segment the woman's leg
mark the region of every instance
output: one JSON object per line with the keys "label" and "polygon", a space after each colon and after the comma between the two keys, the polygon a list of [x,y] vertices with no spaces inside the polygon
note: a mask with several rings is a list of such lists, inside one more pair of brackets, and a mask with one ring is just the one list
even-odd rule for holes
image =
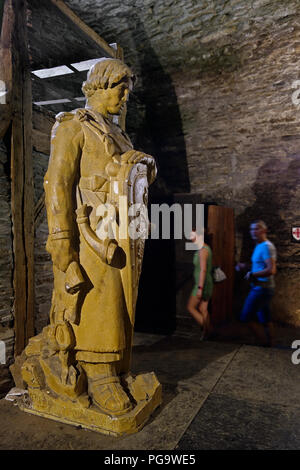
{"label": "woman's leg", "polygon": [[199,307],[199,299],[195,296],[191,295],[188,302],[187,307],[187,309],[192,316],[197,322],[200,326],[204,326],[204,321],[202,312],[200,312]]}
{"label": "woman's leg", "polygon": [[201,300],[199,307],[200,313],[202,314],[203,318],[204,335],[206,336],[207,335],[210,333],[210,319],[208,309],[208,305],[209,301],[207,300]]}

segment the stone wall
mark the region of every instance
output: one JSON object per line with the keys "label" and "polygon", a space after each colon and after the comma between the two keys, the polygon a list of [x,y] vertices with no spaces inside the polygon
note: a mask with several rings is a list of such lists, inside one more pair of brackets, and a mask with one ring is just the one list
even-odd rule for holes
{"label": "stone wall", "polygon": [[51,257],[45,248],[48,235],[48,226],[45,208],[35,232],[35,243],[34,247],[35,265],[35,330],[36,334],[40,333],[44,326],[48,325],[49,319],[49,315],[51,304],[51,299],[53,287],[53,274]]}
{"label": "stone wall", "polygon": [[[36,219],[35,228],[34,258],[35,264],[35,270],[34,274],[35,278],[35,330],[36,334],[40,333],[44,326],[46,326],[49,320],[49,314],[51,303],[51,298],[53,286],[53,274],[51,258],[45,248],[48,235],[48,227],[45,207],[41,212]],[[44,176],[47,170],[49,157],[41,152],[33,151],[33,161],[34,179],[35,203],[36,205],[44,193],[43,184]]]}
{"label": "stone wall", "polygon": [[[300,79],[298,65],[300,47],[299,2],[295,0],[225,0],[221,2],[217,0],[131,0],[106,2],[102,0],[66,0],[67,4],[90,26],[108,42],[118,42],[124,49],[126,62],[133,67],[138,76],[138,83],[129,106],[128,129],[138,147],[156,156],[159,168],[159,178],[152,192],[164,194],[183,192],[200,193],[204,200],[235,208],[236,219],[236,259],[247,258],[251,252],[248,231],[249,221],[262,217],[270,227],[270,239],[274,241],[278,250],[277,294],[274,304],[275,319],[280,322],[300,326],[299,280],[300,245],[291,241],[291,226],[300,224],[299,198],[300,160],[300,110],[295,81]],[[244,289],[240,280],[236,279],[236,296]]]}

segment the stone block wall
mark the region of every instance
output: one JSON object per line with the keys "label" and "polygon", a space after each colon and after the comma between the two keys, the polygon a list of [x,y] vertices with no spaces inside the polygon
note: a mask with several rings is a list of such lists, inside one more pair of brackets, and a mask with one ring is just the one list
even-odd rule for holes
{"label": "stone block wall", "polygon": [[[51,298],[53,287],[53,274],[51,258],[49,254],[45,249],[48,235],[48,228],[46,212],[44,207],[36,220],[35,227],[34,259],[35,265],[35,270],[34,274],[35,278],[35,330],[36,334],[40,333],[44,326],[48,324],[49,318],[49,314],[51,303]],[[44,176],[47,171],[49,156],[37,151],[33,151],[34,188],[35,194],[35,203],[36,205],[44,193],[43,184]]]}
{"label": "stone block wall", "polygon": [[[300,110],[298,95],[300,36],[299,12],[300,4],[295,0],[209,0],[131,0],[106,2],[102,0],[66,0],[67,4],[90,26],[108,42],[118,42],[124,49],[126,62],[133,67],[138,76],[138,83],[129,105],[128,118],[128,129],[137,146],[157,157],[159,171],[159,178],[153,191],[159,193],[191,192],[201,194],[204,201],[213,201],[221,205],[233,207],[236,215],[236,259],[249,258],[252,248],[248,233],[248,226],[252,219],[263,218],[270,227],[270,238],[277,246],[278,256],[277,294],[274,303],[274,312],[277,322],[300,326],[299,273],[300,245],[292,241],[291,226],[300,224],[299,198],[300,194]],[[243,281],[236,278],[236,297],[244,290]]]}

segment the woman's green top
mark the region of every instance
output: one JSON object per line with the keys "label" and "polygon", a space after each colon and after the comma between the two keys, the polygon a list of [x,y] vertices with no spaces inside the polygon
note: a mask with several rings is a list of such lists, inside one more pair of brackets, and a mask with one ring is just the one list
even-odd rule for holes
{"label": "woman's green top", "polygon": [[[202,300],[209,300],[212,295],[213,289],[212,265],[212,252],[210,247],[204,244],[203,248],[207,249],[208,253],[207,264],[207,268],[205,280],[202,293]],[[198,288],[199,283],[200,271],[200,266],[199,251],[196,251],[194,255],[193,261],[194,267],[194,277],[195,283],[192,292],[192,296],[196,296]]]}

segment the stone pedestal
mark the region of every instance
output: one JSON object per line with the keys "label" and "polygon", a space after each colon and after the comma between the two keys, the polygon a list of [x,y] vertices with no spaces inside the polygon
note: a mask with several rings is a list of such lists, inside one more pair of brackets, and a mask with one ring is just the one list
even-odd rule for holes
{"label": "stone pedestal", "polygon": [[124,380],[124,384],[128,391],[134,404],[133,410],[121,416],[112,416],[103,412],[96,406],[91,403],[87,394],[82,394],[75,400],[63,398],[46,389],[32,388],[28,388],[28,395],[18,400],[18,405],[23,411],[37,415],[46,418],[84,428],[105,434],[116,436],[135,433],[143,427],[156,408],[161,404],[162,398],[162,388],[157,379],[154,373],[146,373],[135,377],[129,376]]}

